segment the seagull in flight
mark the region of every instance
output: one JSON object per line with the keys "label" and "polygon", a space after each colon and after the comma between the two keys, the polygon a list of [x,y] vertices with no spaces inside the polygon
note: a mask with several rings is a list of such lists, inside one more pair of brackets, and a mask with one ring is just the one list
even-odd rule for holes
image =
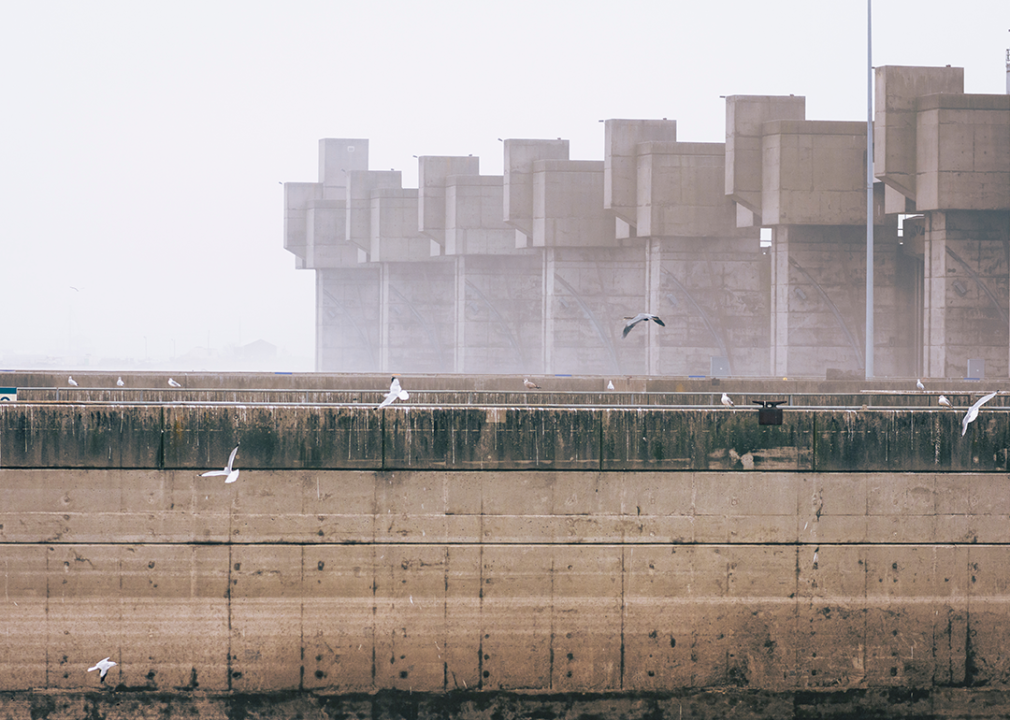
{"label": "seagull in flight", "polygon": [[733,400],[729,397],[727,393],[723,392],[721,399],[721,403],[725,406],[730,407],[734,406]]}
{"label": "seagull in flight", "polygon": [[947,407],[952,407],[951,403],[944,395],[940,395],[938,399],[938,404]]}
{"label": "seagull in flight", "polygon": [[217,470],[211,471],[201,474],[201,477],[218,476],[226,476],[225,484],[229,484],[234,482],[238,479],[240,471],[237,469],[233,469],[233,464],[238,449],[237,445],[231,452],[227,464],[223,470]]}
{"label": "seagull in flight", "polygon": [[120,387],[124,386],[124,382],[121,377],[118,377],[116,384],[119,388]]}
{"label": "seagull in flight", "polygon": [[981,398],[971,406],[963,418],[962,423],[962,437],[965,435],[968,425],[976,419],[982,405],[990,400],[997,395],[997,392],[993,392]]}
{"label": "seagull in flight", "polygon": [[390,390],[385,397],[379,407],[380,408],[384,407],[393,403],[396,399],[405,400],[409,399],[409,394],[404,390],[401,387],[399,380],[396,376],[393,376],[391,380]]}
{"label": "seagull in flight", "polygon": [[182,386],[172,378],[168,378],[168,385],[174,388],[179,388]]}
{"label": "seagull in flight", "polygon": [[73,379],[72,376],[68,376],[68,384],[72,386],[78,386],[78,382]]}
{"label": "seagull in flight", "polygon": [[524,386],[528,389],[540,389],[540,386],[535,383],[536,382],[530,381],[527,377],[524,380]]}
{"label": "seagull in flight", "polygon": [[665,324],[657,315],[642,312],[633,317],[627,315],[623,318],[626,322],[622,335],[622,338],[626,337],[633,327],[640,322],[652,320],[661,326],[665,326]]}
{"label": "seagull in flight", "polygon": [[95,670],[100,670],[100,682],[104,683],[104,679],[110,669],[118,664],[107,657],[100,661],[94,666],[88,669],[88,673]]}
{"label": "seagull in flight", "polygon": [[925,391],[925,387],[922,382],[921,379],[917,379],[917,381],[916,385],[917,389],[921,391]]}

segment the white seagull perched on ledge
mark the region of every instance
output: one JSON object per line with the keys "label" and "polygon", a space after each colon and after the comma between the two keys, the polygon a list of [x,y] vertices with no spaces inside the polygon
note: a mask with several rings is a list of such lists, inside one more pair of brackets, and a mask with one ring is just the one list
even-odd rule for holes
{"label": "white seagull perched on ledge", "polygon": [[730,407],[734,406],[733,400],[729,397],[727,393],[723,392],[721,399],[721,403],[725,406]]}
{"label": "white seagull perched on ledge", "polygon": [[962,421],[962,437],[965,435],[968,425],[976,419],[982,405],[990,400],[997,395],[997,392],[993,392],[981,398],[969,408]]}
{"label": "white seagull perched on ledge", "polygon": [[182,386],[172,378],[168,378],[168,385],[174,388],[179,388]]}
{"label": "white seagull perched on ledge", "polygon": [[72,376],[68,376],[68,384],[72,386],[78,386],[78,382],[73,379]]}
{"label": "white seagull perched on ledge", "polygon": [[404,400],[408,399],[409,395],[406,391],[402,389],[398,378],[394,375],[391,380],[390,390],[389,391],[378,408],[382,408],[391,404],[397,399]]}
{"label": "white seagull perched on ledge", "polygon": [[917,381],[916,386],[918,390],[923,391],[925,390],[925,387],[922,382],[921,379],[917,379]]}
{"label": "white seagull perched on ledge", "polygon": [[665,326],[665,323],[656,315],[644,312],[638,314],[634,317],[626,316],[623,319],[627,321],[623,330],[622,338],[625,338],[633,327],[640,322],[652,320],[661,326]]}
{"label": "white seagull perched on ledge", "polygon": [[947,407],[952,407],[951,403],[944,395],[940,395],[938,401],[939,405]]}
{"label": "white seagull perched on ledge", "polygon": [[524,386],[528,389],[540,389],[540,386],[535,383],[536,382],[530,381],[527,377],[524,380]]}
{"label": "white seagull perched on ledge", "polygon": [[117,665],[117,662],[111,661],[109,657],[107,657],[100,661],[94,666],[88,669],[88,673],[95,670],[100,670],[100,682],[104,683],[104,679],[109,670],[113,667]]}
{"label": "white seagull perched on ledge", "polygon": [[237,469],[233,469],[233,464],[237,453],[238,445],[231,451],[227,464],[223,470],[209,471],[200,475],[201,477],[220,476],[227,476],[225,483],[228,484],[233,483],[238,479],[240,471]]}

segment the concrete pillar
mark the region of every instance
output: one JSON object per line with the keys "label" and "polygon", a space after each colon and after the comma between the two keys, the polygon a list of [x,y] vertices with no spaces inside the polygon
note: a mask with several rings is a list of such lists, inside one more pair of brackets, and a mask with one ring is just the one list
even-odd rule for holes
{"label": "concrete pillar", "polygon": [[762,96],[734,95],[726,98],[726,160],[725,193],[734,201],[747,210],[740,219],[759,226],[762,222],[760,216],[762,209],[762,149],[763,123],[775,120],[803,120],[805,116],[805,98],[801,96]]}
{"label": "concrete pillar", "polygon": [[676,142],[677,138],[677,125],[675,120],[664,119],[660,120],[609,119],[605,121],[604,162],[604,208],[610,210],[621,220],[633,227],[638,223],[638,202],[637,189],[638,163],[637,144],[652,141]]}
{"label": "concrete pillar", "polygon": [[381,331],[385,327],[380,314],[380,273],[377,266],[358,266],[342,268],[325,268],[316,270],[316,371],[375,372],[383,368],[381,353]]}
{"label": "concrete pillar", "polygon": [[912,201],[916,201],[917,103],[920,96],[942,93],[963,93],[964,72],[962,68],[881,66],[875,69],[874,169],[874,174],[890,188]]}
{"label": "concrete pillar", "polygon": [[361,249],[359,256],[362,262],[368,261],[367,254],[371,247],[372,235],[371,231],[372,209],[371,202],[372,190],[379,188],[401,189],[401,171],[372,171],[351,171],[347,175],[346,198],[346,240]]}
{"label": "concrete pillar", "polygon": [[504,139],[503,219],[524,236],[516,239],[517,247],[528,247],[533,234],[533,227],[534,163],[539,160],[569,160],[569,141],[559,138],[555,140],[537,139]]}
{"label": "concrete pillar", "polygon": [[451,175],[479,175],[479,158],[472,156],[463,157],[439,156],[422,156],[418,158],[419,178],[418,230],[433,240],[439,246],[433,249],[432,255],[443,254],[445,244],[446,214],[446,184]]}
{"label": "concrete pillar", "polygon": [[984,358],[986,376],[1006,378],[1008,374],[1008,344],[1010,337],[1008,318],[1010,267],[1008,252],[1010,245],[1010,213],[994,211],[930,211],[925,218],[925,322],[924,375],[931,377],[961,378],[966,376],[968,358]]}
{"label": "concrete pillar", "polygon": [[370,199],[369,256],[370,262],[396,262],[425,261],[430,258],[430,240],[417,230],[416,223],[418,208],[418,190],[388,187],[372,189]]}
{"label": "concrete pillar", "polygon": [[736,229],[734,203],[724,194],[725,166],[725,145],[717,143],[644,142],[637,146],[638,163],[637,202],[639,233],[647,237],[650,311],[660,315],[667,327],[648,326],[649,374],[686,375],[710,375],[713,356],[727,358],[732,375],[766,374],[768,370],[768,258],[760,252],[757,228]]}

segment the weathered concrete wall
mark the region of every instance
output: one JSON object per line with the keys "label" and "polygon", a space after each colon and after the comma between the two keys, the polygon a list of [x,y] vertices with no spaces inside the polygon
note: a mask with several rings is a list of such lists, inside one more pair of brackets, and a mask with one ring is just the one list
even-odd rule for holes
{"label": "weathered concrete wall", "polygon": [[395,688],[432,693],[461,689],[594,693],[730,687],[776,692],[847,688],[1004,687],[1010,666],[1001,638],[1007,615],[1005,526],[1010,513],[1010,491],[996,474],[609,473],[283,472],[247,470],[233,487],[188,471],[3,470],[3,554],[5,574],[3,690],[94,687],[86,667],[108,653],[118,662],[108,681],[131,689],[254,692],[313,689],[337,694]]}
{"label": "weathered concrete wall", "polygon": [[990,402],[961,437],[962,409],[903,408],[862,410],[786,408],[781,426],[758,426],[756,409],[576,407],[466,407],[396,406],[380,411],[374,407],[169,404],[131,407],[115,405],[0,404],[0,468],[217,469],[235,445],[241,446],[240,468],[271,470],[593,470],[710,470],[822,472],[1005,472],[1010,469],[1010,418],[999,397]]}
{"label": "weathered concrete wall", "polygon": [[[123,717],[133,714],[239,716],[402,717],[415,711],[450,717],[509,716],[684,717],[970,717],[977,702],[1000,717],[1006,710],[1010,659],[1003,641],[1010,611],[1006,588],[1010,417],[999,396],[960,437],[961,410],[787,410],[783,426],[758,426],[753,409],[481,408],[140,405],[0,404],[0,559],[5,577],[0,617],[0,712],[12,717]],[[232,486],[197,473],[219,466],[237,441],[242,475]],[[116,661],[103,694],[87,667],[108,654]]]}

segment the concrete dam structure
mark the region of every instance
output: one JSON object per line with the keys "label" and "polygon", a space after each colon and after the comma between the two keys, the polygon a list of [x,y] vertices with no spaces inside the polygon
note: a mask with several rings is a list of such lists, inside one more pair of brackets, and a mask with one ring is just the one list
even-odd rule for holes
{"label": "concrete dam structure", "polygon": [[[918,392],[879,383],[716,381],[626,378],[623,391],[607,392],[600,378],[556,378],[542,391],[523,392],[516,378],[404,377],[411,399],[377,410],[388,376],[186,376],[180,389],[167,389],[163,378],[116,389],[114,376],[76,375],[81,387],[58,387],[57,377],[0,375],[0,385],[18,387],[18,401],[0,403],[0,547],[4,576],[0,670],[0,717],[538,718],[977,718],[1010,714],[1008,554],[1010,403],[998,394],[961,433],[966,408],[993,385],[954,382],[942,388],[954,407],[938,407],[939,388]],[[754,400],[787,399],[780,425],[760,425]],[[240,478],[233,484],[200,473],[221,468],[235,445]],[[87,668],[108,655],[116,663],[103,684]],[[718,404],[725,390],[737,407]]]}
{"label": "concrete dam structure", "polygon": [[[320,139],[318,181],[285,184],[284,245],[316,278],[316,370],[331,372],[477,373],[791,377],[866,376],[867,123],[807,119],[804,96],[727,96],[725,142],[691,142],[679,137],[675,119],[607,119],[601,159],[573,160],[567,139],[503,139],[503,175],[479,175],[479,157],[418,156],[418,188],[402,188],[400,170],[369,170],[368,139]],[[1010,95],[965,94],[962,67],[876,67],[873,159],[874,375],[882,377],[982,377],[968,362],[991,378],[1010,376]],[[622,318],[645,310],[663,317],[667,327],[648,327],[622,339]]]}

